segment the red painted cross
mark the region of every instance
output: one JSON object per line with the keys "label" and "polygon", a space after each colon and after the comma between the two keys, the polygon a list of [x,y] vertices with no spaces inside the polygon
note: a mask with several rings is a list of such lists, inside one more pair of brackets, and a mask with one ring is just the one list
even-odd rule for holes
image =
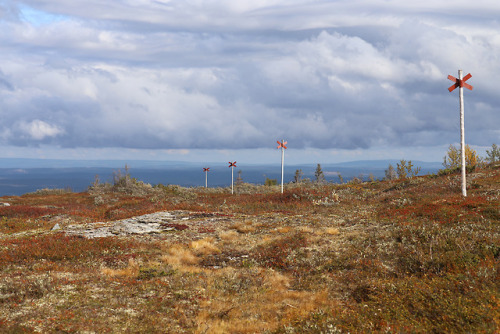
{"label": "red painted cross", "polygon": [[472,77],[473,76],[469,73],[461,80],[454,77],[450,75],[448,77],[449,80],[454,81],[455,81],[455,84],[449,87],[448,90],[451,92],[458,87],[464,87],[470,90],[474,89],[472,88],[474,87],[470,85],[465,82],[466,81]]}
{"label": "red painted cross", "polygon": [[236,161],[232,162],[229,162],[229,166],[227,167],[238,167],[236,165]]}
{"label": "red painted cross", "polygon": [[287,141],[281,141],[283,142],[277,141],[278,145],[277,147],[278,149],[281,148],[287,149],[287,146],[286,148]]}
{"label": "red painted cross", "polygon": [[204,172],[208,172],[210,169],[211,168],[203,168]]}

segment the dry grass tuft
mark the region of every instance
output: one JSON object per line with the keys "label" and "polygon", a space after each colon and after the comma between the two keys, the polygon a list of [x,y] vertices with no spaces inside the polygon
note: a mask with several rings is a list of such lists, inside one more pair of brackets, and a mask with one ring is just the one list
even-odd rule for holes
{"label": "dry grass tuft", "polygon": [[331,228],[326,228],[324,229],[324,233],[330,235],[336,235],[340,234],[340,232],[338,228],[330,227]]}
{"label": "dry grass tuft", "polygon": [[237,222],[230,226],[230,229],[236,230],[238,232],[244,234],[248,233],[255,232],[256,228],[252,225],[252,222],[246,221],[242,222]]}
{"label": "dry grass tuft", "polygon": [[265,276],[264,284],[269,285],[273,291],[283,291],[287,290],[290,286],[290,278],[278,272],[273,270],[270,270],[265,274],[264,278]]}
{"label": "dry grass tuft", "polygon": [[317,292],[295,291],[289,289],[290,278],[271,269],[256,269],[243,275],[233,268],[227,268],[218,272],[215,276],[211,277],[206,291],[208,299],[200,304],[202,308],[197,319],[198,327],[196,333],[259,333],[267,331],[271,331],[281,325],[305,316],[312,311],[329,303],[327,293],[323,291]]}
{"label": "dry grass tuft", "polygon": [[225,231],[220,233],[219,237],[220,237],[222,241],[227,242],[233,241],[239,238],[239,233],[233,230],[229,230],[231,231]]}
{"label": "dry grass tuft", "polygon": [[292,229],[292,227],[291,226],[287,226],[285,227],[281,227],[276,229],[277,232],[283,234],[289,233]]}
{"label": "dry grass tuft", "polygon": [[115,269],[107,268],[105,267],[101,269],[101,273],[104,275],[111,277],[120,277],[137,278],[139,274],[139,266],[137,262],[133,259],[129,259],[127,267],[122,269]]}
{"label": "dry grass tuft", "polygon": [[309,234],[315,233],[315,231],[312,227],[308,226],[302,226],[297,229],[302,233],[311,233]]}
{"label": "dry grass tuft", "polygon": [[173,266],[180,267],[184,265],[194,265],[199,262],[199,258],[190,250],[179,244],[176,244],[168,249],[168,254],[161,257],[161,259],[165,262]]}
{"label": "dry grass tuft", "polygon": [[218,247],[214,245],[214,240],[215,241],[213,237],[209,237],[211,238],[205,238],[200,240],[192,241],[191,243],[191,247],[197,255],[202,255],[217,254],[221,252],[219,248]]}

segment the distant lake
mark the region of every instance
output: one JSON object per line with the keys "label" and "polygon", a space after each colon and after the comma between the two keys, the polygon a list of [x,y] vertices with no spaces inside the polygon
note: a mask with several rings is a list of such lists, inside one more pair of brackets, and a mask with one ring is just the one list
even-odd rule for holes
{"label": "distant lake", "polygon": [[[90,185],[94,182],[97,174],[101,183],[113,183],[113,176],[120,168],[89,168],[20,168],[10,169],[0,168],[0,196],[19,195],[46,188],[52,189],[63,188],[68,188],[76,192],[86,191]],[[164,168],[160,169],[142,168],[131,168],[129,172],[132,178],[154,185],[159,184],[167,185],[172,184],[188,187],[194,187],[205,186],[205,175],[202,168],[185,167],[181,168]],[[264,184],[266,177],[277,180],[281,178],[279,165],[274,172],[266,167],[256,168],[235,168],[234,173],[235,181],[240,170],[243,182],[258,184]],[[228,187],[231,183],[231,170],[226,166],[211,168],[208,174],[208,186],[213,187]],[[295,170],[285,172],[285,182],[293,181]],[[126,172],[121,169],[122,175]]]}
{"label": "distant lake", "polygon": [[[123,167],[54,167],[34,168],[30,166],[26,168],[0,168],[0,196],[20,195],[45,188],[54,189],[69,189],[75,192],[86,191],[94,181],[97,174],[102,183],[107,182],[112,183],[114,174],[118,171],[125,172]],[[205,175],[202,167],[211,167],[208,176],[208,187],[229,187],[231,182],[231,170],[225,165],[205,165],[192,163],[176,164],[169,166],[164,161],[162,166],[144,167],[137,163],[138,167],[133,167],[134,163],[130,164],[129,172],[132,177],[151,185],[162,184],[166,185],[173,184],[188,187],[197,187],[205,185]],[[340,181],[338,175],[340,172],[345,182],[354,177],[363,177],[366,181],[370,172],[376,179],[382,179],[385,175],[385,170],[390,162],[379,162],[349,163],[330,165],[321,165],[327,181],[336,183]],[[281,175],[281,168],[279,164],[271,166],[241,165],[234,169],[234,175],[235,181],[240,171],[242,180],[247,183],[264,184],[266,178],[275,179],[280,183]],[[296,169],[301,169],[304,174],[303,178],[314,179],[314,172],[317,165],[285,166],[284,183],[293,182]],[[435,173],[439,168],[437,163],[423,163],[421,174]],[[68,163],[64,165],[72,165]]]}

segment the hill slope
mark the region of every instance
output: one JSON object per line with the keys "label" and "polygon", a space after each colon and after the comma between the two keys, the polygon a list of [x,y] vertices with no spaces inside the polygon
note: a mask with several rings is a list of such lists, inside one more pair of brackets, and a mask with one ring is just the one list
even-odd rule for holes
{"label": "hill slope", "polygon": [[126,332],[227,333],[424,332],[497,332],[500,328],[500,174],[499,168],[481,170],[468,176],[469,197],[463,199],[460,192],[460,176],[422,177],[397,181],[334,185],[290,184],[281,195],[278,188],[244,184],[237,187],[235,196],[227,189],[189,189],[176,186],[153,187],[126,177],[115,185],[96,184],[87,192],[42,191],[18,197],[2,197],[0,202],[11,204],[0,208],[0,327],[7,332]]}

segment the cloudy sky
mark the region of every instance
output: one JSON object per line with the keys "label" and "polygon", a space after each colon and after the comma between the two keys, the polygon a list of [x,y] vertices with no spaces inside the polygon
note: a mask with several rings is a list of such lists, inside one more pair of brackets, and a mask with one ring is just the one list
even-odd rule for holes
{"label": "cloudy sky", "polygon": [[441,161],[449,145],[460,143],[458,89],[449,94],[447,75],[457,76],[458,68],[472,74],[473,91],[465,91],[466,141],[481,153],[493,143],[500,143],[500,3],[496,0],[426,0],[414,1],[392,0],[66,0],[0,0],[0,157],[99,159],[109,158],[202,161],[233,160],[260,162],[279,159],[275,141],[282,138],[288,141],[287,159],[295,164],[385,158]]}

